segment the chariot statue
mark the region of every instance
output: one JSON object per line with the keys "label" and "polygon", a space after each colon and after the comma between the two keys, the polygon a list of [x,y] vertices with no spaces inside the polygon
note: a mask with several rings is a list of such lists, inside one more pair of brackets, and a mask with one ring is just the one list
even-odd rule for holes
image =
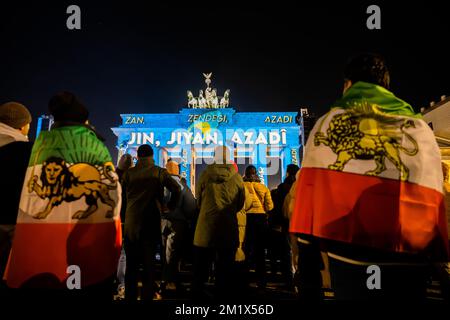
{"label": "chariot statue", "polygon": [[211,108],[215,109],[220,108],[225,108],[229,107],[230,91],[229,89],[225,91],[223,97],[217,95],[217,89],[211,87],[212,79],[211,81],[212,73],[203,73],[205,80],[206,88],[199,91],[199,95],[197,98],[193,95],[192,91],[187,90],[188,106],[190,108]]}

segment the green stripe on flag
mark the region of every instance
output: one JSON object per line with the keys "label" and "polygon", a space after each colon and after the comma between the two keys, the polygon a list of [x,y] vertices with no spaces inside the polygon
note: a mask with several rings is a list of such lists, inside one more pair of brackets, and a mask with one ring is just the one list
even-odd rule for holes
{"label": "green stripe on flag", "polygon": [[102,165],[106,162],[112,161],[109,152],[103,143],[98,139],[93,131],[83,126],[70,126],[50,130],[47,132],[41,132],[34,145],[30,159],[29,166],[41,164],[48,158],[53,157],[63,158],[68,163],[78,163],[82,162],[94,165]]}

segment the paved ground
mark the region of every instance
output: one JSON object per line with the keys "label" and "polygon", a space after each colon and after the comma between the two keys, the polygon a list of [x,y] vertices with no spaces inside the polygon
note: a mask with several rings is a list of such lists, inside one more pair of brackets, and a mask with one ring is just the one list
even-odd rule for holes
{"label": "paved ground", "polygon": [[[266,290],[261,290],[257,289],[255,280],[251,282],[249,291],[245,295],[246,300],[261,301],[295,301],[297,298],[296,293],[292,287],[292,289],[288,289],[282,279],[281,273],[274,274],[269,271],[267,273],[267,281],[268,281]],[[167,290],[161,298],[165,301],[189,301],[190,297],[191,265],[187,264],[182,269],[181,276],[183,288],[182,292],[177,292],[174,290]],[[441,288],[441,284],[434,279],[429,282],[427,299],[431,301],[442,301],[443,299]],[[331,288],[331,282],[329,278],[325,283],[327,287],[323,289],[324,295],[324,299],[327,301],[334,301],[334,294]],[[206,291],[212,292],[213,286],[213,281],[206,284]],[[250,279],[254,276],[254,270],[251,270]],[[159,279],[160,271],[160,265],[158,265],[158,277]]]}

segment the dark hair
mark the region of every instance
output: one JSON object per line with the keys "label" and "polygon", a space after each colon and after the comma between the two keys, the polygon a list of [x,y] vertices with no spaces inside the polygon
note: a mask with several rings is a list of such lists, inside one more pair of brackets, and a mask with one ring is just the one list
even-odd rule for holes
{"label": "dark hair", "polygon": [[364,53],[356,56],[351,59],[347,64],[344,71],[344,75],[345,79],[350,80],[353,84],[359,81],[362,81],[379,85],[389,90],[390,82],[390,78],[389,71],[386,64],[385,60],[382,56],[378,54],[368,53]]}
{"label": "dark hair", "polygon": [[153,149],[150,145],[146,144],[139,146],[139,147],[137,151],[137,156],[140,158],[150,157],[154,155],[154,153]]}
{"label": "dark hair", "polygon": [[252,165],[250,165],[246,167],[245,171],[245,175],[246,177],[250,177],[256,175],[257,173],[256,167]]}
{"label": "dark hair", "polygon": [[250,165],[246,167],[245,172],[243,179],[244,182],[261,182],[261,181],[257,173],[256,167],[252,165]]}
{"label": "dark hair", "polygon": [[59,93],[58,93],[51,98],[48,104],[48,108],[50,113],[54,118],[55,122],[73,122],[83,124],[88,120],[89,114],[88,110],[82,102],[71,92],[64,91]]}
{"label": "dark hair", "polygon": [[299,167],[297,165],[293,164],[289,164],[287,167],[286,171],[289,176],[294,176],[295,178],[295,176],[299,170]]}

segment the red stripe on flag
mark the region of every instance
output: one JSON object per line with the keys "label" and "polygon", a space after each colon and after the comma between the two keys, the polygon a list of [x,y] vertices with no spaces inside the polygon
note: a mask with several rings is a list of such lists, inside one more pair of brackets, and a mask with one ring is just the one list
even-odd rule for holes
{"label": "red stripe on flag", "polygon": [[310,234],[318,237],[400,252],[417,252],[425,249],[432,241],[436,246],[439,256],[448,252],[448,233],[443,194],[435,190],[415,184],[393,180],[323,169],[309,168],[302,168],[298,179],[296,194],[296,200],[289,230],[294,233]]}
{"label": "red stripe on flag", "polygon": [[69,265],[76,265],[80,267],[82,288],[89,285],[94,284],[106,279],[116,273],[121,246],[121,237],[120,218],[114,222],[89,224],[85,223],[74,224],[34,223],[17,223],[13,246],[5,276],[8,286],[15,288],[23,286],[30,287],[42,287],[65,288],[68,275],[66,272]]}

